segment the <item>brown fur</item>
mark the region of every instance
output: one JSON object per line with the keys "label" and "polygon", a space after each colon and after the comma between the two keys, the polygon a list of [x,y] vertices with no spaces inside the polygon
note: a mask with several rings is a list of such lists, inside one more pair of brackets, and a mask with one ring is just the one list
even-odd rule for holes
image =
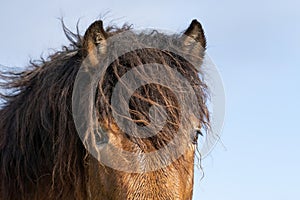
{"label": "brown fur", "polygon": [[[1,96],[4,101],[0,113],[0,199],[106,199],[162,199],[192,199],[193,175],[195,146],[191,143],[189,150],[176,161],[169,166],[156,171],[141,173],[128,173],[116,170],[102,165],[86,151],[78,135],[73,121],[71,104],[74,81],[83,60],[89,55],[92,63],[97,62],[93,46],[102,45],[106,38],[123,31],[130,30],[128,26],[119,29],[110,27],[103,31],[102,22],[100,26],[94,25],[95,29],[91,26],[83,38],[78,34],[74,34],[64,27],[65,33],[72,43],[70,48],[64,47],[62,51],[57,52],[46,61],[42,60],[40,63],[32,63],[28,69],[20,73],[2,72],[0,77],[5,81],[0,85],[12,93]],[[103,82],[99,82],[96,99],[99,121],[105,129],[110,138],[116,138],[114,144],[126,150],[143,153],[153,151],[162,147],[170,141],[178,128],[176,124],[180,118],[178,102],[172,92],[166,88],[153,84],[149,84],[136,91],[130,101],[130,107],[133,121],[143,126],[149,122],[148,110],[151,105],[158,103],[164,106],[168,114],[168,123],[158,135],[145,139],[139,139],[128,135],[119,130],[115,123],[111,113],[110,100],[113,87],[121,76],[129,70],[140,64],[154,62],[169,65],[180,72],[191,84],[196,94],[200,108],[199,113],[201,118],[197,124],[201,127],[207,127],[209,120],[208,111],[206,105],[206,87],[199,76],[200,71],[184,59],[167,51],[160,51],[153,49],[144,49],[122,56],[109,66]],[[203,37],[194,39],[201,42],[203,48],[205,48],[205,39],[202,31]]]}

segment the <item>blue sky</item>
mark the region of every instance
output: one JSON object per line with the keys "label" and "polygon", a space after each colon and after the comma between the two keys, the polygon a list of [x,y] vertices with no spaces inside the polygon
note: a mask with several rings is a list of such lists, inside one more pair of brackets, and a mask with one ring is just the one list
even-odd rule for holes
{"label": "blue sky", "polygon": [[12,67],[22,67],[26,65],[30,58],[37,59],[42,55],[46,56],[62,45],[68,43],[62,32],[60,22],[57,18],[64,17],[66,25],[75,31],[76,20],[81,19],[80,27],[82,31],[94,20],[104,13],[110,11],[106,16],[106,24],[112,23],[119,24],[126,22],[133,23],[135,28],[153,27],[175,31],[183,31],[194,17],[200,21],[205,29],[208,41],[208,53],[218,67],[223,79],[226,92],[226,117],[221,141],[210,155],[202,162],[205,175],[204,179],[200,180],[200,170],[196,170],[195,189],[194,199],[213,200],[251,200],[256,199],[289,200],[300,199],[300,136],[299,132],[300,118],[300,18],[300,2],[296,0],[259,0],[247,1],[229,0],[220,2],[216,0],[174,1],[116,1],[112,0],[108,1],[62,1],[56,0],[46,3],[36,0],[20,1],[13,0],[0,3],[0,23],[1,29],[0,36],[0,64]]}

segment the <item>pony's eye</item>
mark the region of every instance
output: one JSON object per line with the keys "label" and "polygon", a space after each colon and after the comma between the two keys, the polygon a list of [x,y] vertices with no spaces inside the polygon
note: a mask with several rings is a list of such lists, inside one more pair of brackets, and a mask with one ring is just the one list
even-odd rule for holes
{"label": "pony's eye", "polygon": [[200,128],[196,128],[193,132],[191,136],[192,142],[193,144],[197,144],[199,134],[200,136],[204,136],[203,135]]}

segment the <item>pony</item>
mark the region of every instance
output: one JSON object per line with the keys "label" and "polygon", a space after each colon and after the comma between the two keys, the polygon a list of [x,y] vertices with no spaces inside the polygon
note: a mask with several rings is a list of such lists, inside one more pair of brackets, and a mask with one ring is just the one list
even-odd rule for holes
{"label": "pony", "polygon": [[[5,71],[0,72],[1,88],[8,92],[1,94],[2,105],[0,111],[0,199],[20,200],[35,199],[103,199],[107,200],[118,199],[138,200],[155,199],[180,199],[185,200],[192,199],[194,180],[194,166],[195,152],[197,148],[197,136],[202,133],[198,130],[209,126],[209,112],[207,106],[207,87],[201,76],[201,66],[206,47],[206,40],[202,26],[197,20],[193,20],[187,29],[182,33],[164,36],[173,40],[184,36],[188,36],[185,41],[193,48],[181,48],[186,52],[196,54],[198,67],[192,64],[184,58],[166,50],[147,48],[136,50],[115,58],[114,62],[109,65],[102,79],[97,83],[96,94],[93,100],[96,110],[97,121],[110,142],[128,151],[135,152],[140,156],[144,153],[156,151],[170,142],[179,128],[178,123],[182,117],[180,113],[180,106],[176,96],[169,88],[154,83],[144,85],[136,90],[130,99],[129,104],[131,120],[140,127],[147,126],[151,121],[149,113],[151,106],[158,104],[164,108],[167,116],[166,122],[161,130],[157,135],[145,138],[136,137],[121,130],[114,118],[111,105],[112,101],[113,89],[125,73],[141,64],[154,63],[166,65],[175,70],[188,81],[196,95],[197,113],[199,117],[192,120],[194,128],[186,128],[184,135],[191,138],[186,146],[186,151],[171,163],[157,170],[141,172],[128,172],[115,169],[105,165],[89,152],[80,137],[74,121],[72,106],[72,97],[76,78],[82,64],[86,59],[92,66],[99,62],[97,55],[100,51],[104,55],[109,49],[105,42],[117,34],[129,31],[135,35],[142,35],[155,41],[159,34],[158,31],[135,33],[131,26],[125,24],[121,27],[112,26],[104,27],[102,20],[97,20],[90,25],[83,36],[72,32],[63,25],[63,29],[70,42],[70,46],[65,46],[47,58],[40,61],[31,62],[27,69],[19,72]],[[145,161],[141,157],[137,164],[143,165]],[[112,159],[116,155],[112,154],[107,159]],[[190,123],[188,120],[182,123]]]}

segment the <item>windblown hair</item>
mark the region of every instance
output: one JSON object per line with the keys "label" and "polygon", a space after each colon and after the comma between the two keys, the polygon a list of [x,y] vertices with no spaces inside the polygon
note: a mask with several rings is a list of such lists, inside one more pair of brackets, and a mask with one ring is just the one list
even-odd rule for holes
{"label": "windblown hair", "polygon": [[[112,113],[111,98],[114,89],[117,83],[123,86],[122,89],[130,91],[128,84],[118,80],[132,69],[142,65],[153,63],[172,67],[170,69],[166,68],[167,74],[164,75],[166,79],[176,79],[172,73],[171,69],[175,69],[183,75],[194,89],[199,108],[198,113],[200,119],[195,128],[207,128],[209,116],[206,104],[206,86],[199,77],[199,73],[195,67],[183,58],[171,52],[144,48],[126,54],[116,59],[108,68],[103,79],[99,84],[97,92],[96,101],[97,110],[99,110],[99,122],[108,121],[108,126],[117,124]],[[183,107],[177,99],[182,98],[183,94],[180,96],[166,86],[159,84],[150,83],[141,86],[135,90],[128,103],[123,96],[117,96],[118,104],[119,107],[124,107],[129,103],[129,112],[132,118],[128,119],[125,115],[121,117],[121,124],[125,124],[133,129],[134,127],[130,126],[131,121],[143,127],[150,124],[153,116],[149,113],[152,106],[160,105],[166,113],[167,118],[166,123],[161,131],[152,137],[141,139],[137,136],[128,135],[123,133],[129,138],[139,145],[143,152],[147,152],[160,149],[170,141],[178,131],[180,124],[184,125],[192,122],[188,121],[180,122],[185,117],[181,114]],[[139,80],[151,81],[147,73],[152,73],[151,69],[147,71],[142,71],[145,69],[140,69],[135,73],[138,74],[137,81],[131,79],[129,84],[138,84]],[[140,145],[147,142],[151,142],[151,145]],[[157,113],[156,118],[163,113]],[[192,109],[195,105],[189,105]],[[118,133],[123,132],[119,128]],[[151,150],[146,148],[150,146]],[[146,147],[143,150],[142,146]]]}
{"label": "windblown hair", "polygon": [[[86,169],[89,163],[87,158],[89,154],[82,143],[77,133],[72,114],[72,92],[77,73],[86,55],[84,50],[83,39],[79,34],[75,34],[64,27],[66,36],[72,44],[51,55],[48,59],[37,62],[32,62],[26,70],[21,72],[0,72],[0,78],[3,80],[0,87],[10,92],[1,95],[3,102],[0,113],[0,199],[39,199],[41,192],[50,199],[64,199],[66,194],[72,194],[74,199],[85,199],[87,195],[86,184],[89,178]],[[183,58],[170,52],[152,49],[143,49],[123,55],[110,65],[106,72],[103,80],[99,82],[95,102],[97,106],[99,122],[115,123],[112,114],[111,105],[111,97],[113,89],[120,78],[129,70],[141,64],[154,63],[166,64],[175,69],[190,82],[196,94],[200,109],[199,113],[200,117],[199,126],[206,127],[209,122],[209,114],[206,105],[206,86],[199,75],[200,71]],[[156,84],[147,84],[137,90],[130,100],[129,108],[132,120],[140,126],[145,126],[150,122],[149,109],[152,105],[159,104],[166,108],[169,121],[160,134],[148,140],[142,138],[140,142],[150,142],[154,149],[159,149],[171,139],[172,133],[178,129],[178,122],[180,118],[180,108],[175,96],[169,89]],[[130,30],[130,26],[125,26],[121,28],[108,27],[106,31],[108,35]],[[50,190],[40,191],[40,185],[51,184]],[[146,33],[151,37],[156,37],[156,32]],[[154,150],[152,149],[141,149],[146,152]],[[136,140],[130,136],[127,136],[132,141]],[[165,141],[161,143],[161,137]]]}

